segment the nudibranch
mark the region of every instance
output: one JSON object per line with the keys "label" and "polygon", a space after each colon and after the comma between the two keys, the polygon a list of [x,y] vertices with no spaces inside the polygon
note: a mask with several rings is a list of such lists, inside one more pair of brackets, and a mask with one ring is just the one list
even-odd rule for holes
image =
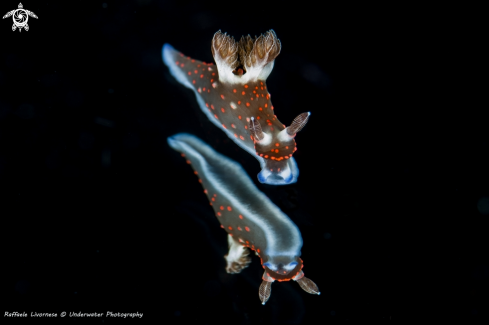
{"label": "nudibranch", "polygon": [[319,294],[318,288],[314,282],[304,276],[302,259],[300,259],[302,244],[302,238],[297,226],[255,186],[242,167],[236,162],[218,153],[200,139],[190,134],[181,133],[168,138],[168,143],[172,148],[180,153],[193,168],[195,173],[198,177],[222,227],[228,234],[229,252],[225,255],[226,263],[226,272],[231,273],[238,273],[250,264],[249,249],[254,250],[261,260],[264,270],[263,281],[259,289],[259,297],[264,305],[270,296],[272,282],[294,280],[298,282],[302,289],[311,294]]}
{"label": "nudibranch", "polygon": [[237,42],[231,37],[218,31],[213,37],[211,49],[216,65],[193,59],[177,51],[168,44],[164,45],[162,51],[163,60],[169,68],[170,72],[180,83],[194,91],[200,107],[212,122],[226,133],[233,141],[258,159],[262,169],[257,178],[262,183],[276,185],[296,183],[299,172],[296,163],[292,156],[296,149],[295,136],[307,123],[310,112],[299,114],[288,127],[282,124],[274,114],[274,110],[266,84],[266,80],[274,65],[274,61],[281,49],[281,44],[274,31],[270,31],[253,39],[248,35]]}

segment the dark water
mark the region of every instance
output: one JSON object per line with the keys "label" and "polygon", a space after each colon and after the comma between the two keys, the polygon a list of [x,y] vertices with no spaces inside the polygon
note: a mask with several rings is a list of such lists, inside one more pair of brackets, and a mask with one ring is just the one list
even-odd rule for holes
{"label": "dark water", "polygon": [[[326,324],[332,322],[387,322],[406,318],[421,319],[460,316],[470,320],[487,320],[489,183],[488,132],[472,123],[482,118],[477,113],[467,122],[457,113],[450,113],[437,99],[430,54],[433,39],[420,26],[423,18],[416,19],[396,8],[327,4],[319,8],[311,2],[283,3],[204,1],[23,2],[24,8],[33,11],[39,18],[29,18],[30,31],[11,32],[11,17],[0,22],[0,202],[2,253],[1,312],[54,313],[141,312],[144,318],[131,321],[170,324]],[[300,170],[299,182],[290,186],[269,186],[257,183],[258,162],[228,139],[200,112],[192,92],[179,85],[169,74],[160,57],[161,45],[168,43],[189,56],[212,63],[210,44],[213,34],[220,29],[238,38],[249,33],[253,36],[274,28],[283,49],[267,82],[278,118],[287,125],[304,110],[313,113],[307,126],[297,135],[298,151],[294,154]],[[239,276],[225,273],[226,237],[189,165],[165,143],[167,137],[179,132],[193,133],[242,165],[261,190],[299,226],[304,242],[302,253],[305,274],[319,285],[321,296],[308,295],[294,282],[273,283],[271,300],[263,307],[257,295],[262,273],[258,257]],[[2,15],[17,7],[15,2],[1,2]],[[103,316],[89,322],[120,321]]]}

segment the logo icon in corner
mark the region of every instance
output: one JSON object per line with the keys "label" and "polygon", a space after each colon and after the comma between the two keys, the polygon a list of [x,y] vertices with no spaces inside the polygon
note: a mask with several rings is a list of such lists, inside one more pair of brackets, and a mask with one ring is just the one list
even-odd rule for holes
{"label": "logo icon in corner", "polygon": [[27,32],[29,29],[29,27],[27,23],[28,21],[28,17],[30,16],[37,19],[38,17],[31,11],[23,9],[23,7],[22,3],[19,3],[18,8],[9,12],[3,16],[3,19],[7,18],[11,16],[13,17],[13,21],[14,23],[12,26],[12,31],[16,31],[17,27],[20,33],[23,27]]}

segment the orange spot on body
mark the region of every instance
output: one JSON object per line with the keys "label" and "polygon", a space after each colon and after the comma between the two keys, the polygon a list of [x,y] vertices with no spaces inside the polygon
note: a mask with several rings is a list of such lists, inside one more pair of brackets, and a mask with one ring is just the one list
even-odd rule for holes
{"label": "orange spot on body", "polygon": [[236,93],[238,91],[235,89],[233,89],[233,92]]}
{"label": "orange spot on body", "polygon": [[214,107],[211,103],[211,107],[214,111]]}
{"label": "orange spot on body", "polygon": [[203,78],[205,76],[202,74],[201,73],[200,78]]}
{"label": "orange spot on body", "polygon": [[225,110],[224,107],[223,109],[222,107],[221,110],[224,114]]}
{"label": "orange spot on body", "polygon": [[237,134],[235,132],[234,136],[237,138],[238,138]]}
{"label": "orange spot on body", "polygon": [[230,226],[227,228],[230,230],[232,230],[232,227]]}
{"label": "orange spot on body", "polygon": [[245,91],[242,91],[242,95],[245,95]]}
{"label": "orange spot on body", "polygon": [[218,117],[215,113],[214,116],[217,120],[218,118]]}
{"label": "orange spot on body", "polygon": [[217,212],[217,216],[221,216],[221,213],[219,212]]}
{"label": "orange spot on body", "polygon": [[248,85],[244,85],[245,88],[248,88]]}
{"label": "orange spot on body", "polygon": [[262,107],[259,107],[259,110],[262,111],[263,110]]}
{"label": "orange spot on body", "polygon": [[249,107],[250,105],[249,101],[248,103],[247,101],[246,106]]}
{"label": "orange spot on body", "polygon": [[198,70],[194,70],[194,73],[197,74],[198,72]]}
{"label": "orange spot on body", "polygon": [[228,206],[227,209],[228,211],[232,211],[232,210],[231,206]]}
{"label": "orange spot on body", "polygon": [[180,67],[184,67],[184,66],[183,62],[180,66]]}
{"label": "orange spot on body", "polygon": [[237,117],[241,120],[243,118],[240,116]]}
{"label": "orange spot on body", "polygon": [[221,94],[220,98],[221,97],[223,99],[224,99],[224,95]]}
{"label": "orange spot on body", "polygon": [[238,101],[238,105],[242,104],[241,103],[241,101]]}
{"label": "orange spot on body", "polygon": [[223,124],[222,123],[223,128],[227,129],[227,127]]}
{"label": "orange spot on body", "polygon": [[244,140],[244,137],[241,135],[239,136],[241,140]]}
{"label": "orange spot on body", "polygon": [[220,206],[220,210],[224,210],[224,207],[222,206]]}

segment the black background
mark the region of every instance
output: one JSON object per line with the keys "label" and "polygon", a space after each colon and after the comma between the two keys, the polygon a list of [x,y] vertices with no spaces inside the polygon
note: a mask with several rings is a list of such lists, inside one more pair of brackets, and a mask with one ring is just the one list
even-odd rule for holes
{"label": "black background", "polygon": [[[2,320],[4,312],[141,312],[145,316],[130,323],[157,322],[164,324],[318,324],[366,321],[386,322],[409,318],[418,320],[460,316],[469,320],[487,320],[489,264],[487,260],[489,199],[488,132],[481,112],[488,106],[471,100],[473,95],[461,96],[462,87],[473,81],[458,74],[478,65],[455,54],[461,48],[453,43],[458,33],[458,19],[433,22],[441,13],[420,8],[325,3],[320,7],[306,1],[287,5],[283,2],[169,1],[141,0],[137,1],[79,2],[29,1],[22,4],[40,18],[29,18],[30,31],[11,32],[12,18],[0,21],[0,160],[1,270]],[[283,45],[267,83],[278,117],[285,125],[304,110],[312,113],[309,123],[297,137],[298,149],[295,155],[300,171],[299,181],[294,185],[273,187],[257,183],[258,162],[228,139],[200,112],[192,92],[180,85],[170,76],[161,59],[161,47],[166,42],[193,58],[212,62],[210,47],[213,34],[220,29],[238,38],[245,34],[257,35],[273,28]],[[270,302],[262,306],[257,295],[263,269],[255,256],[250,267],[238,275],[225,274],[226,233],[222,231],[192,170],[166,143],[167,137],[179,132],[193,133],[243,165],[252,179],[299,227],[304,241],[302,252],[305,274],[319,285],[321,296],[308,295],[295,282],[273,283]],[[2,1],[2,15],[18,6],[17,2]],[[89,320],[94,323],[123,321],[104,318]],[[483,88],[471,87],[472,95]],[[456,87],[443,89],[442,82]]]}

